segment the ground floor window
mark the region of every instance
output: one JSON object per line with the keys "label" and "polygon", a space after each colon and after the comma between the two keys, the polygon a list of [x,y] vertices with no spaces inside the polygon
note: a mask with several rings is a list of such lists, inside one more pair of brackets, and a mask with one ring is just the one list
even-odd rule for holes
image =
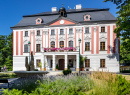
{"label": "ground floor window", "polygon": [[25,44],[24,47],[24,52],[28,52],[28,44]]}
{"label": "ground floor window", "polygon": [[39,67],[39,63],[42,61],[39,59],[37,59],[36,62],[36,67]]}
{"label": "ground floor window", "polygon": [[105,67],[105,59],[100,59],[100,67],[103,68]]}
{"label": "ground floor window", "polygon": [[72,69],[73,65],[73,59],[69,59],[69,67],[71,67]]}
{"label": "ground floor window", "polygon": [[85,67],[90,67],[90,59],[86,59],[85,62]]}

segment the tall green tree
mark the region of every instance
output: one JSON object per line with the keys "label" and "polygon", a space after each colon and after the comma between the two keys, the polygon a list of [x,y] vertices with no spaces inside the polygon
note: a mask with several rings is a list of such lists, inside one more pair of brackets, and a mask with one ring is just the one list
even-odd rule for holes
{"label": "tall green tree", "polygon": [[13,57],[13,33],[12,33],[8,36],[0,35],[0,67],[4,67],[5,64],[7,68],[7,69],[11,71],[12,70],[12,66],[13,60],[12,61]]}
{"label": "tall green tree", "polygon": [[[130,57],[130,56],[127,56],[127,54],[129,54],[130,54],[130,0],[104,0],[104,2],[110,1],[117,5],[117,9],[119,9],[119,11],[115,13],[119,14],[118,15],[117,17],[117,21],[116,25],[117,27],[114,31],[117,35],[117,37],[121,37],[122,41],[120,49],[120,54],[121,58],[125,58],[130,59],[130,58],[126,58],[129,57]],[[128,53],[126,54],[125,53],[126,51]],[[128,59],[127,61],[129,61]],[[125,60],[126,62],[126,59]]]}

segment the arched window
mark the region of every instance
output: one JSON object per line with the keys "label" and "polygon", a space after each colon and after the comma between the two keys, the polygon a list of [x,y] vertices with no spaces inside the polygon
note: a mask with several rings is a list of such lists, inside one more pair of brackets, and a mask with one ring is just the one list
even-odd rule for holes
{"label": "arched window", "polygon": [[51,48],[55,48],[55,42],[53,40],[51,43]]}
{"label": "arched window", "polygon": [[73,41],[69,41],[69,47],[73,47]]}
{"label": "arched window", "polygon": [[59,45],[61,45],[58,47],[63,48],[64,46],[64,41],[60,41]]}

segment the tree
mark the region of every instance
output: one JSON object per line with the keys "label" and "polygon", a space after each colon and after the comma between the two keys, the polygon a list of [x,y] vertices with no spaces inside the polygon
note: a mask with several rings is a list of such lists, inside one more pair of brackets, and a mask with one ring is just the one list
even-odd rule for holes
{"label": "tree", "polygon": [[120,49],[121,49],[121,54],[121,56],[120,54],[121,58],[128,57],[127,55],[124,55],[124,52],[122,52],[124,49],[126,53],[127,51],[127,54],[130,54],[130,0],[104,0],[104,2],[110,1],[117,5],[117,9],[119,9],[119,11],[115,13],[117,13],[118,14],[116,26],[118,27],[113,31],[117,34],[117,37],[121,37],[122,41]]}
{"label": "tree", "polygon": [[13,60],[12,62],[13,56],[13,33],[12,33],[8,36],[0,35],[0,67],[4,67],[5,64],[8,70],[12,70],[12,66]]}

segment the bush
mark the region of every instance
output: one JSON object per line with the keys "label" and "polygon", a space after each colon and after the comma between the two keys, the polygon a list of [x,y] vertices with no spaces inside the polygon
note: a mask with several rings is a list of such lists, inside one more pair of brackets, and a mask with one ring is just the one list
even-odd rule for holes
{"label": "bush", "polygon": [[38,71],[38,69],[34,69],[34,71]]}
{"label": "bush", "polygon": [[72,72],[71,69],[66,69],[68,70],[63,70],[63,74],[66,75],[71,73]]}
{"label": "bush", "polygon": [[59,68],[57,63],[56,68],[57,70]]}
{"label": "bush", "polygon": [[127,81],[126,81],[125,77],[124,79],[121,75],[118,77],[118,89],[117,94],[120,95],[125,95],[130,94],[129,92],[130,88],[128,87],[130,87],[130,83]]}
{"label": "bush", "polygon": [[130,70],[122,70],[121,73],[130,73]]}

